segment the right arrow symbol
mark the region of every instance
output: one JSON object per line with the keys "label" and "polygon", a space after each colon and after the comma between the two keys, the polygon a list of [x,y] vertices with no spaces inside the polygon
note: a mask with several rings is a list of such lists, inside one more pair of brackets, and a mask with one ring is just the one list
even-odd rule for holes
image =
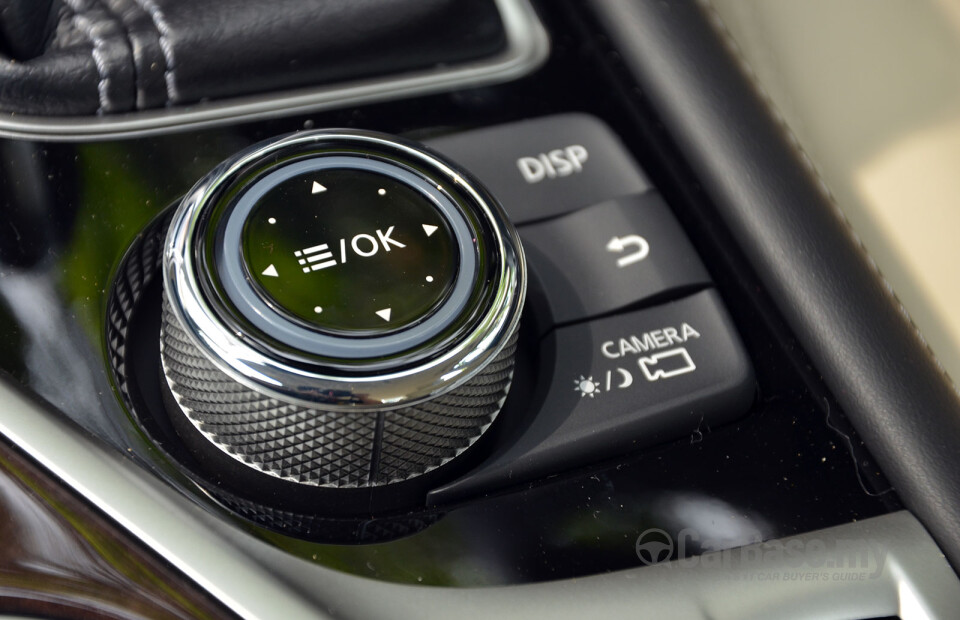
{"label": "right arrow symbol", "polygon": [[391,315],[391,308],[387,308],[374,312],[385,321],[389,322]]}
{"label": "right arrow symbol", "polygon": [[315,181],[314,181],[312,185],[311,193],[314,194],[324,192],[328,189],[326,187]]}
{"label": "right arrow symbol", "polygon": [[437,226],[424,224],[423,223],[422,227],[426,235],[429,237],[439,228]]}

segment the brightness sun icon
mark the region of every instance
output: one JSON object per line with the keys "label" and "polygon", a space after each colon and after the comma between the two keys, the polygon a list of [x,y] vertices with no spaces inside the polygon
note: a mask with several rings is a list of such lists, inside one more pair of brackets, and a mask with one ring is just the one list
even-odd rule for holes
{"label": "brightness sun icon", "polygon": [[599,385],[594,381],[593,377],[586,377],[580,375],[579,379],[574,380],[575,385],[574,390],[580,393],[581,398],[586,397],[594,398],[601,390]]}

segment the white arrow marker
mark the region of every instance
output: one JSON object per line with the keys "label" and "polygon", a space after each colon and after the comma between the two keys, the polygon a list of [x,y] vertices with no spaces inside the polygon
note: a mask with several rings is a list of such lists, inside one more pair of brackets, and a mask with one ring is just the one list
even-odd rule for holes
{"label": "white arrow marker", "polygon": [[622,253],[631,247],[636,248],[632,252],[618,258],[617,263],[618,267],[622,268],[642,260],[648,255],[650,248],[648,242],[642,237],[638,235],[627,235],[623,237],[614,237],[606,244],[606,251],[614,253]]}
{"label": "white arrow marker", "polygon": [[391,315],[391,308],[387,308],[382,310],[376,311],[376,314],[380,317],[385,321],[389,322]]}
{"label": "white arrow marker", "polygon": [[262,275],[267,276],[274,277],[278,277],[278,272],[275,266],[272,264],[262,271]]}
{"label": "white arrow marker", "polygon": [[426,235],[429,237],[439,228],[436,226],[424,224],[423,223],[422,227]]}
{"label": "white arrow marker", "polygon": [[315,181],[313,181],[311,193],[315,194],[327,191],[326,187]]}

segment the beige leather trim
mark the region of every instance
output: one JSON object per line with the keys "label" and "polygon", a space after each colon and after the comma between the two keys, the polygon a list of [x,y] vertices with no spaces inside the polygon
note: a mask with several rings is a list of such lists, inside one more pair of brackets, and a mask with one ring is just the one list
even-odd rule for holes
{"label": "beige leather trim", "polygon": [[960,380],[960,70],[960,1],[944,0],[709,0],[709,5],[734,42],[757,83],[807,155],[844,214],[953,380]]}

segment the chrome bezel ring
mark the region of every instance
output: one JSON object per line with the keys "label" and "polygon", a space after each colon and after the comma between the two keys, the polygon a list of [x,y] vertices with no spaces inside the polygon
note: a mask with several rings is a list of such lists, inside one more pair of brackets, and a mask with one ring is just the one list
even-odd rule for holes
{"label": "chrome bezel ring", "polygon": [[[516,331],[525,295],[525,261],[518,235],[499,205],[478,183],[439,156],[414,143],[381,134],[354,130],[319,130],[293,134],[256,145],[220,164],[187,194],[174,215],[165,243],[163,266],[164,292],[175,316],[195,345],[224,373],[247,387],[287,402],[334,411],[391,410],[417,404],[453,390],[481,371],[503,348]],[[271,171],[304,159],[346,155],[384,160],[402,166],[436,184],[463,212],[464,217],[485,233],[480,262],[486,261],[470,303],[447,331],[403,350],[368,356],[338,357],[319,350],[304,351],[275,340],[244,317],[225,295],[219,295],[218,273],[204,259],[211,251],[211,219],[238,201],[244,190]]]}

